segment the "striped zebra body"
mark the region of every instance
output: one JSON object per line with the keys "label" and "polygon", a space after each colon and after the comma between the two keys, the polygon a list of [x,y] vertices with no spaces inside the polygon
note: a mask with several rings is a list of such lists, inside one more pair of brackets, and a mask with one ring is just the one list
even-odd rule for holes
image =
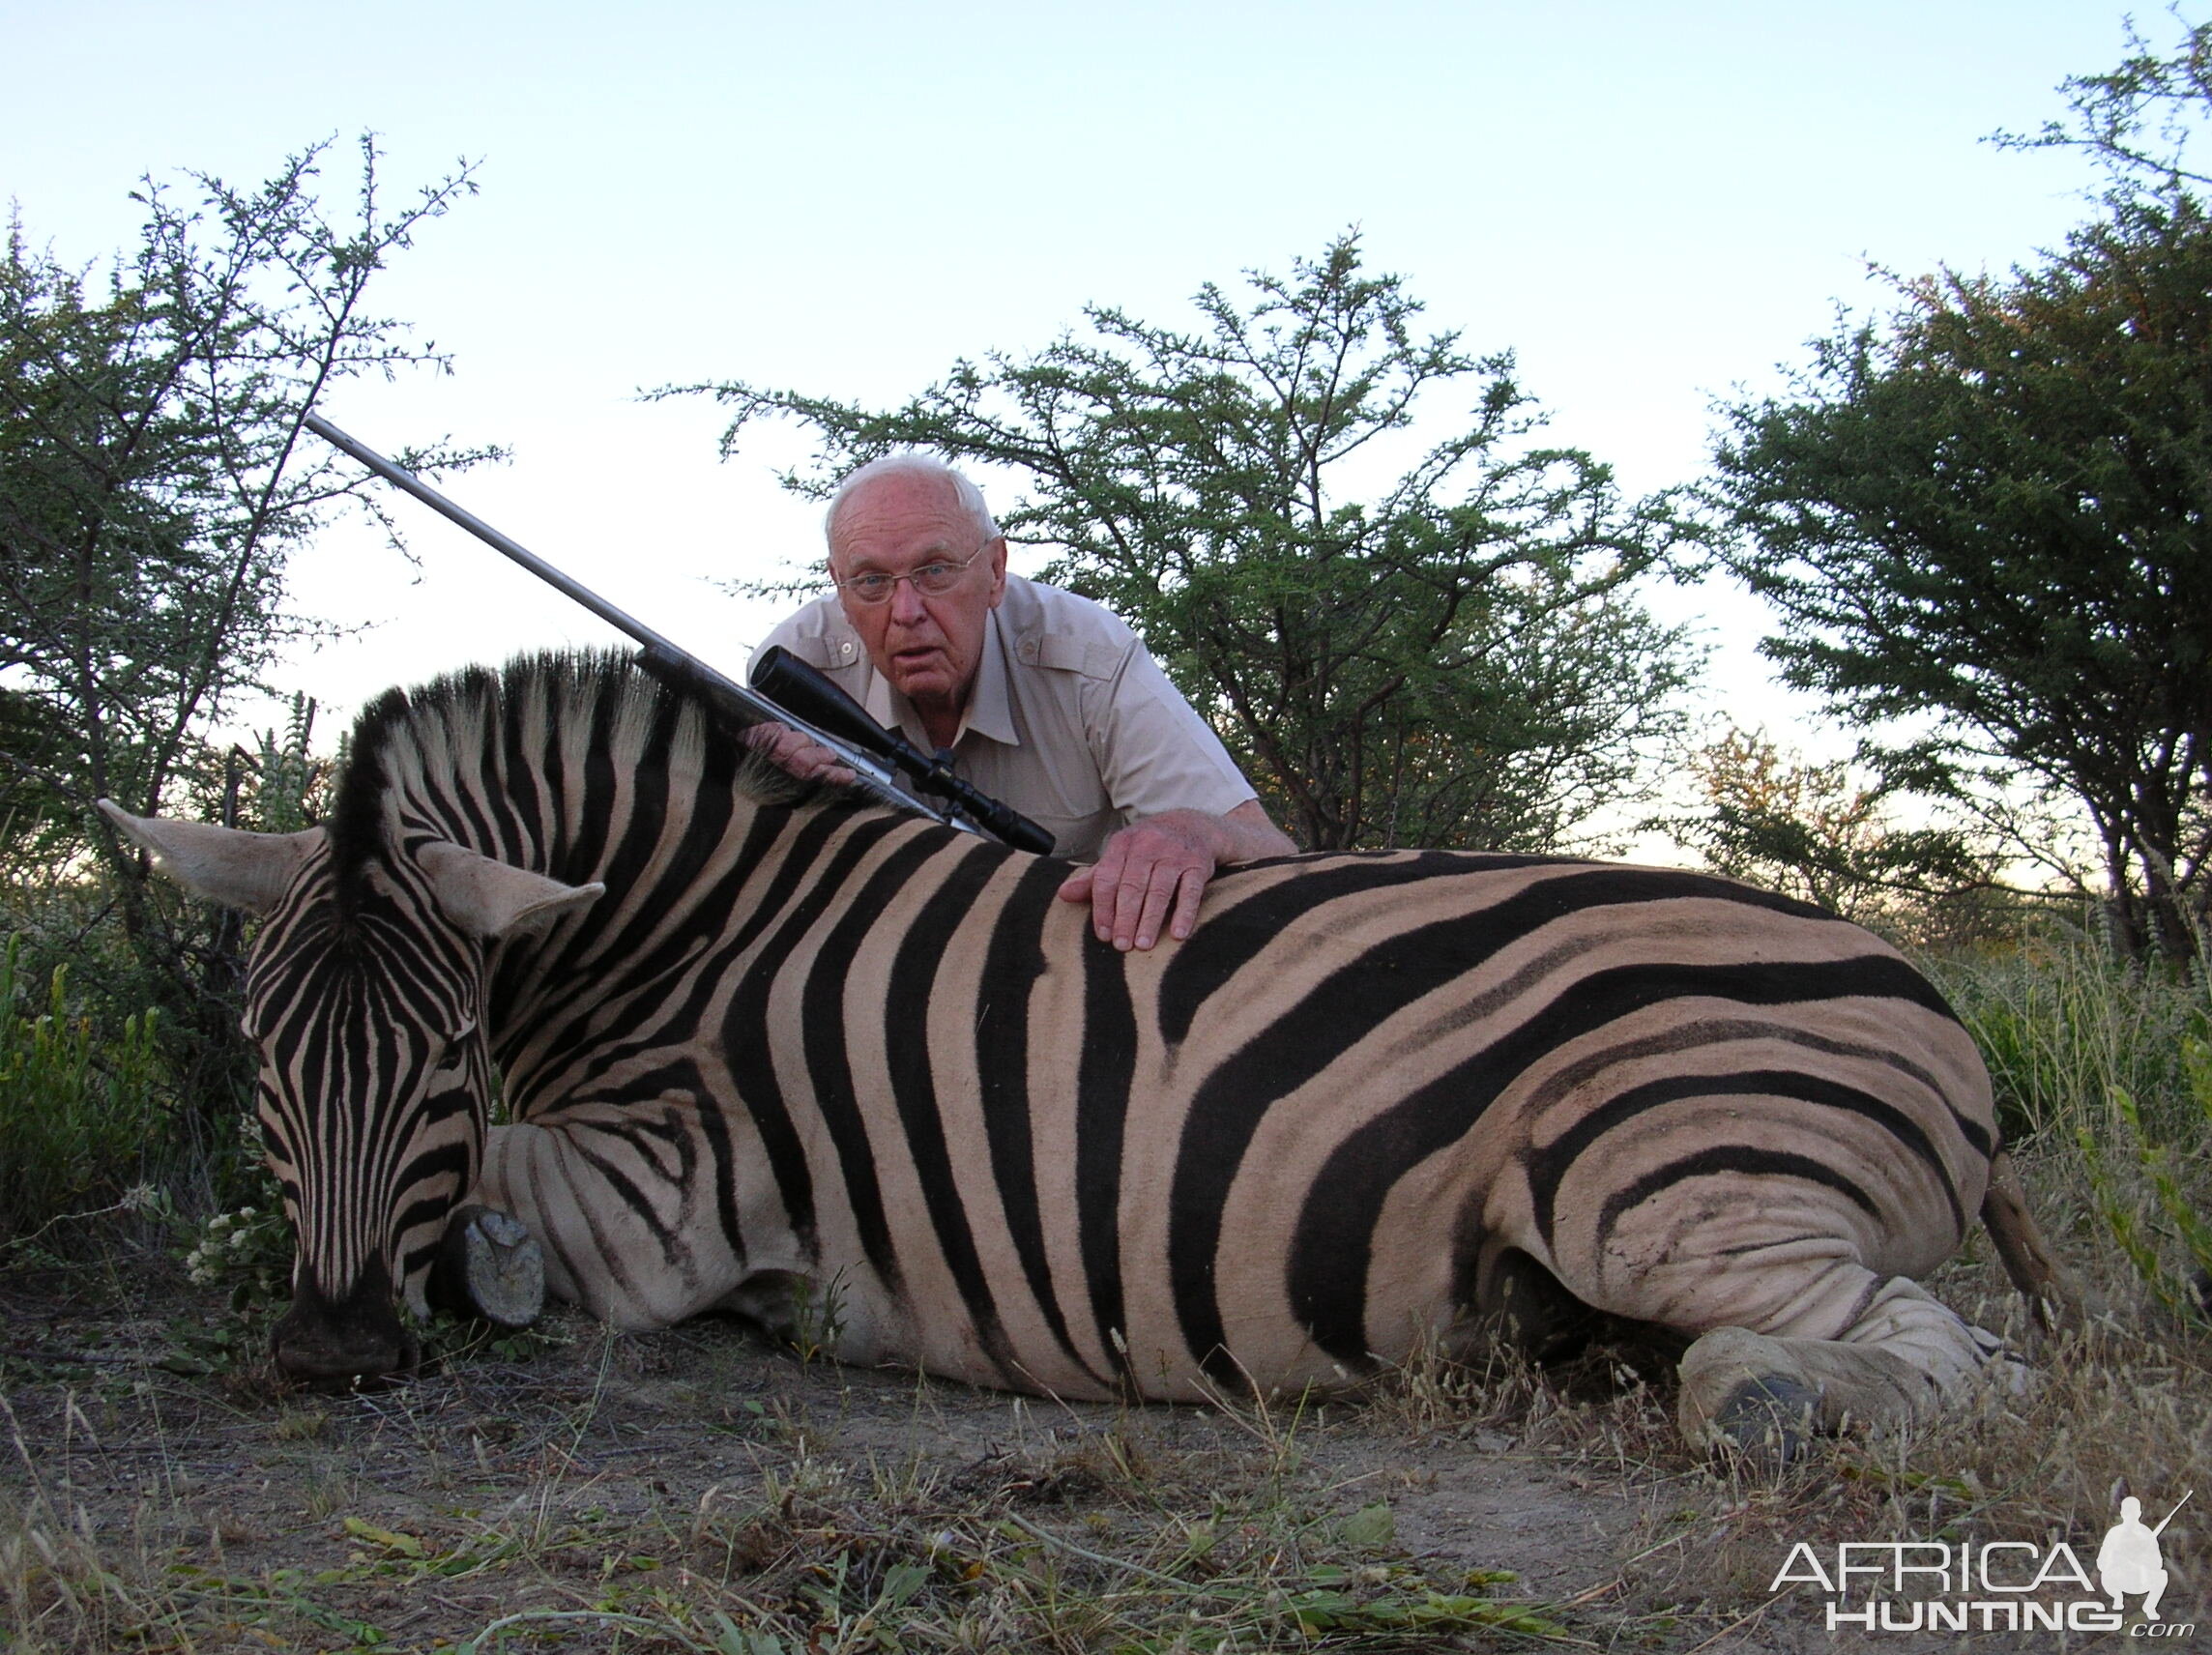
{"label": "striped zebra body", "polygon": [[[1881,942],[1810,908],[1708,876],[1547,858],[1409,852],[1284,858],[1221,875],[1187,943],[1126,955],[1095,941],[1085,909],[1054,900],[1066,866],[767,775],[693,707],[612,662],[550,660],[463,678],[371,711],[330,833],[301,836],[255,951],[248,1022],[264,1038],[263,1121],[302,1240],[302,1303],[356,1306],[394,1286],[420,1306],[447,1218],[465,1197],[518,1217],[542,1247],[548,1285],[614,1323],[648,1328],[719,1306],[803,1330],[843,1356],[1071,1398],[1333,1385],[1505,1314],[1535,1330],[1587,1311],[1686,1346],[1685,1425],[1722,1413],[1745,1388],[1803,1392],[1822,1414],[1918,1411],[1979,1369],[1993,1346],[1910,1282],[1953,1252],[1986,1200],[1996,1147],[1988,1082],[1970,1041],[1931,988]],[[486,1128],[483,1073],[496,1061],[512,1123]],[[383,1087],[365,1071],[412,1062],[428,1075]],[[411,1033],[370,1032],[359,1008],[374,1003]],[[401,1169],[380,1183],[339,1175],[362,1164]],[[381,1230],[362,1216],[381,1189],[392,1212]]]}

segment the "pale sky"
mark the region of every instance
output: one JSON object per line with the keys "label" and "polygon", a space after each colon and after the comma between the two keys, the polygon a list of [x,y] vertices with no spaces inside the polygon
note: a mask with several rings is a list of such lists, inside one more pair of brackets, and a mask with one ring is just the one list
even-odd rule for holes
{"label": "pale sky", "polygon": [[[1184,322],[1197,286],[1289,265],[1356,224],[1371,271],[1396,272],[1470,351],[1515,350],[1523,382],[1554,415],[1550,437],[1589,448],[1635,492],[1694,479],[1705,463],[1714,396],[1770,387],[1842,305],[1877,302],[1865,267],[2005,269],[2087,217],[2085,165],[2066,154],[2001,152],[1981,139],[2060,114],[2059,79],[2110,67],[2124,50],[2120,13],[2078,0],[1884,0],[1842,6],[1687,3],[888,6],[380,4],[374,7],[0,0],[8,86],[0,175],[32,241],[88,265],[134,240],[136,178],[189,167],[258,183],[288,150],[335,132],[327,198],[347,195],[352,135],[379,131],[394,191],[479,158],[480,193],[424,231],[371,296],[456,357],[454,375],[341,387],[322,411],[385,451],[441,434],[511,447],[514,460],[449,482],[461,503],[733,675],[776,611],[707,584],[819,556],[817,510],[777,491],[770,470],[804,451],[797,432],[766,433],[721,465],[712,405],[637,403],[640,387],[728,377],[886,404],[917,390],[962,355],[1036,350],[1100,301],[1157,322]],[[422,564],[419,575],[358,533],[333,534],[294,566],[301,605],[371,629],[295,663],[286,678],[342,718],[383,685],[540,644],[605,641],[597,624],[408,501],[396,502]],[[1761,611],[1737,593],[1670,595],[1721,647],[1707,707],[1772,727],[1790,715],[1750,653]],[[2178,30],[2155,11],[2139,19],[2163,46]],[[1439,431],[1465,411],[1435,404]]]}

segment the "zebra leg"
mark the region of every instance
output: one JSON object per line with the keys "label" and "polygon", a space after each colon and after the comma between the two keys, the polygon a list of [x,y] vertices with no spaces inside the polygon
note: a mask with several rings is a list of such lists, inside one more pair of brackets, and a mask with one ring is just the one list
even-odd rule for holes
{"label": "zebra leg", "polygon": [[1471,1306],[1481,1337],[1503,1340],[1539,1365],[1576,1357],[1591,1343],[1614,1343],[1644,1350],[1672,1366],[1693,1341],[1671,1327],[1600,1312],[1572,1294],[1553,1272],[1528,1252],[1493,1237],[1484,1242],[1478,1257]]}
{"label": "zebra leg", "polygon": [[[1800,1317],[1777,1319],[1766,1332],[1744,1326],[1716,1327],[1696,1341],[1680,1361],[1679,1425],[1692,1443],[1728,1443],[1785,1462],[1800,1453],[1808,1431],[1836,1432],[1847,1423],[1902,1423],[1927,1419],[1991,1373],[2015,1391],[2025,1387],[2026,1371],[1994,1335],[1973,1327],[1906,1277],[1879,1278],[1862,1265],[1838,1259],[1825,1274],[1829,1279],[1797,1300],[1813,1307]],[[1818,1309],[1847,1291],[1856,1311],[1834,1337],[1807,1337],[1797,1328],[1830,1320]]]}
{"label": "zebra leg", "polygon": [[540,1255],[545,1291],[626,1331],[662,1328],[718,1303],[746,1273],[717,1221],[714,1192],[685,1150],[696,1135],[679,1104],[655,1107],[573,1106],[551,1123],[516,1123],[489,1129],[477,1198],[523,1225]]}
{"label": "zebra leg", "polygon": [[1493,1263],[1483,1271],[1477,1303],[1493,1319],[1499,1333],[1532,1360],[1542,1362],[1579,1352],[1591,1336],[1600,1316],[1572,1296],[1548,1270],[1520,1249],[1507,1248],[1499,1252]]}

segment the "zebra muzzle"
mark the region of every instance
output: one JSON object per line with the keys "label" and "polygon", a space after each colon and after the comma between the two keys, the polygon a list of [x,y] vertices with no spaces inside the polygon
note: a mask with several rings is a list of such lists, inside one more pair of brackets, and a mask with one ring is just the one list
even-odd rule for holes
{"label": "zebra muzzle", "polygon": [[343,1298],[333,1301],[310,1280],[297,1283],[292,1307],[272,1331],[273,1353],[278,1367],[287,1377],[313,1384],[354,1385],[412,1371],[420,1359],[420,1346],[400,1320],[387,1270],[380,1266],[367,1272]]}

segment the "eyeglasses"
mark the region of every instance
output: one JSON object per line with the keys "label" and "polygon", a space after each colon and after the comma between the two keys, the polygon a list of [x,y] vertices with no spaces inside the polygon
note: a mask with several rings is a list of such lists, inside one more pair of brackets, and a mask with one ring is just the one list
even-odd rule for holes
{"label": "eyeglasses", "polygon": [[830,582],[839,592],[859,604],[873,606],[888,601],[900,581],[910,582],[918,595],[927,597],[943,596],[953,591],[970,566],[999,538],[994,536],[967,559],[959,562],[934,561],[903,574],[869,572]]}

